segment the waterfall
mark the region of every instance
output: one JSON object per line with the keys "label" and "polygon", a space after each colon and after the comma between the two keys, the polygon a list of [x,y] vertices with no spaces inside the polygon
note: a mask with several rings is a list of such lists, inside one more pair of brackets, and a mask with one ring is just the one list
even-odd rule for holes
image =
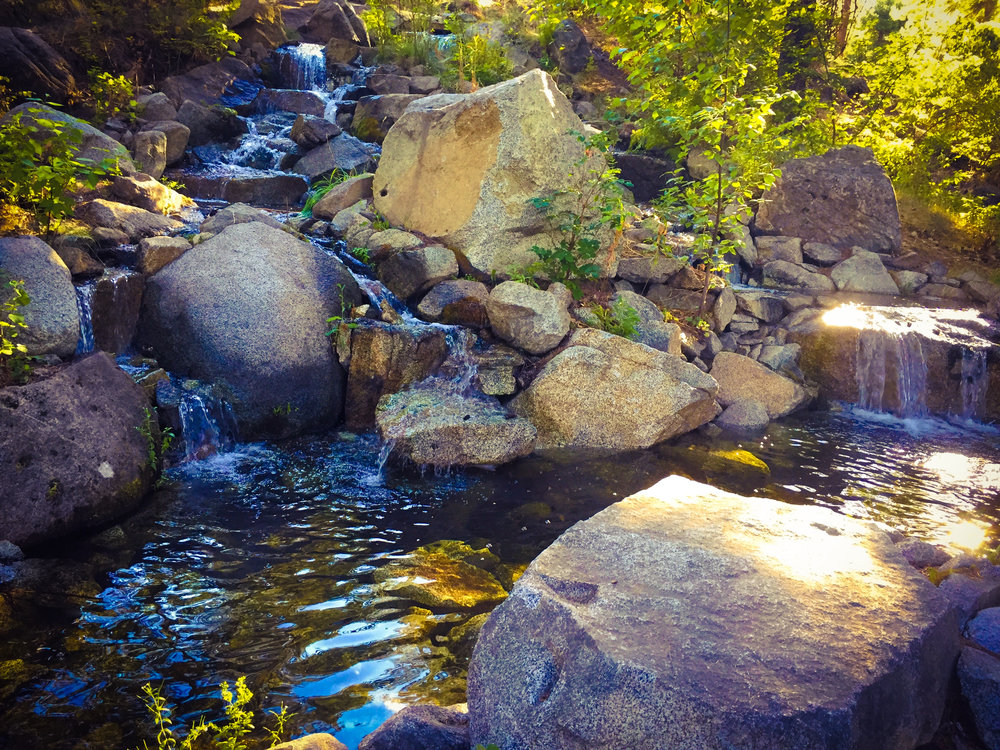
{"label": "waterfall", "polygon": [[179,414],[181,426],[181,435],[184,445],[184,459],[188,461],[205,458],[216,453],[231,449],[236,441],[235,417],[228,402],[198,390],[184,390],[179,406]]}
{"label": "waterfall", "polygon": [[963,409],[962,416],[969,419],[975,419],[980,413],[981,409],[985,402],[987,388],[989,379],[987,365],[988,350],[984,348],[963,348],[961,366],[961,381],[960,385]]}
{"label": "waterfall", "polygon": [[879,330],[860,330],[857,342],[856,372],[858,387],[858,404],[866,409],[883,410],[887,380],[893,372],[897,398],[897,415],[903,417],[921,416],[926,413],[925,396],[927,369],[921,347],[920,339],[915,333],[903,333]]}
{"label": "waterfall", "polygon": [[239,147],[221,156],[222,161],[228,164],[262,170],[277,170],[285,153],[271,147],[268,141],[270,136],[259,134],[256,123],[251,119],[247,119],[248,132],[242,137]]}
{"label": "waterfall", "polygon": [[75,287],[77,307],[79,316],[80,330],[80,335],[77,345],[75,355],[80,356],[94,352],[94,337],[92,311],[92,304],[97,282],[91,281]]}
{"label": "waterfall", "polygon": [[326,57],[323,45],[303,42],[296,45],[285,46],[276,51],[278,62],[278,70],[284,84],[288,88],[311,91],[325,91],[327,79],[326,68]]}

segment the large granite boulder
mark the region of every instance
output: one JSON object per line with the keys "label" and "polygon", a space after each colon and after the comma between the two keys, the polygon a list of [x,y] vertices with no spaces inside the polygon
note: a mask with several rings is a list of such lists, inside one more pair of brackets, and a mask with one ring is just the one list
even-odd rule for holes
{"label": "large granite boulder", "polygon": [[469,750],[468,713],[453,708],[434,705],[411,705],[405,707],[387,720],[374,732],[366,736],[358,746],[358,750]]}
{"label": "large granite boulder", "polygon": [[211,107],[189,100],[185,100],[178,110],[177,121],[189,129],[188,145],[195,146],[203,145],[216,141],[222,141],[246,131],[246,124],[232,112],[218,107]]}
{"label": "large granite boulder", "polygon": [[254,79],[254,74],[246,63],[234,57],[225,57],[218,61],[196,67],[182,74],[166,78],[162,83],[162,91],[168,96],[175,106],[180,107],[187,100],[194,103],[208,106],[217,103],[220,97],[238,80],[250,81]]}
{"label": "large granite boulder", "polygon": [[158,428],[142,389],[117,367],[110,355],[99,353],[75,363],[42,381],[0,390],[0,487],[0,537],[22,546],[34,545],[100,526],[134,509],[148,490],[154,473],[149,460],[150,446],[158,444]]}
{"label": "large granite boulder", "polygon": [[556,347],[569,332],[570,318],[565,303],[557,296],[516,281],[508,281],[495,286],[486,302],[486,309],[492,329],[501,338],[516,347],[532,354],[542,354]]}
{"label": "large granite boulder", "polygon": [[29,355],[36,356],[51,354],[66,358],[74,353],[80,334],[80,325],[76,295],[69,269],[53,249],[37,236],[0,238],[0,300],[6,301],[9,290],[6,286],[9,280],[24,280],[24,290],[32,300],[23,310],[27,329],[20,329],[16,341],[28,348]]}
{"label": "large granite boulder", "polygon": [[822,155],[791,160],[782,166],[781,175],[774,187],[765,193],[756,217],[756,228],[760,233],[801,238],[805,242],[819,242],[844,250],[857,245],[873,252],[898,253],[901,247],[901,226],[893,188],[883,168],[876,162],[871,149],[847,146]]}
{"label": "large granite boulder", "polygon": [[720,412],[714,398],[718,386],[714,380],[684,359],[614,335],[592,329],[578,329],[571,336],[567,347],[546,364],[528,387],[510,403],[513,412],[531,421],[538,431],[537,448],[590,448],[618,451],[641,449],[694,429],[712,420]]}
{"label": "large granite boulder", "polygon": [[132,243],[136,243],[143,238],[171,233],[184,227],[181,222],[158,213],[154,213],[146,209],[102,199],[96,199],[76,206],[76,217],[92,227],[113,229],[124,233]]}
{"label": "large granite boulder", "polygon": [[470,665],[468,688],[471,743],[494,743],[500,748],[593,748],[790,749],[869,748],[909,750],[930,740],[940,721],[958,648],[958,625],[946,598],[904,559],[887,534],[870,525],[823,508],[738,496],[674,475],[572,527],[534,561],[482,629]]}
{"label": "large granite boulder", "polygon": [[872,252],[859,250],[850,257],[836,264],[831,270],[831,277],[839,290],[843,291],[895,295],[900,293],[899,287],[886,269],[878,255]]}
{"label": "large granite boulder", "polygon": [[139,335],[156,353],[159,363],[174,372],[222,385],[228,392],[243,435],[271,434],[286,435],[335,422],[343,408],[344,376],[327,337],[327,318],[345,314],[341,302],[350,307],[364,298],[349,272],[338,260],[279,229],[256,222],[235,224],[183,254],[148,280]]}
{"label": "large granite boulder", "polygon": [[720,352],[714,359],[711,371],[719,386],[718,401],[725,406],[743,401],[753,400],[763,405],[771,420],[788,414],[806,404],[810,397],[804,387],[750,358],[733,352]]}
{"label": "large granite boulder", "polygon": [[65,102],[77,93],[77,85],[70,65],[55,49],[33,31],[23,28],[0,27],[0,57],[3,61],[4,74],[9,80],[8,87],[14,91],[29,91],[48,100]]}
{"label": "large granite boulder", "polygon": [[392,224],[433,237],[463,254],[472,268],[485,273],[508,273],[538,260],[529,248],[534,244],[549,244],[550,238],[537,236],[551,231],[542,214],[527,201],[568,189],[587,172],[579,163],[584,155],[582,143],[568,131],[583,132],[584,125],[547,73],[535,69],[517,78],[465,95],[441,94],[424,98],[410,104],[386,137],[373,186],[375,206]]}

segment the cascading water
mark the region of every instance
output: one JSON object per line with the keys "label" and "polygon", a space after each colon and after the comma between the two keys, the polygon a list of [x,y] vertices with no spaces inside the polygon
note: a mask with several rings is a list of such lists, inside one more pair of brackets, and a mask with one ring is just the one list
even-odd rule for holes
{"label": "cascading water", "polygon": [[95,346],[92,313],[92,304],[97,282],[89,281],[75,287],[77,307],[80,325],[80,335],[75,354],[79,356],[92,353]]}
{"label": "cascading water", "polygon": [[981,410],[985,401],[988,384],[988,350],[984,348],[963,348],[961,366],[961,393],[963,409],[962,416],[968,419],[975,419],[981,414]]}
{"label": "cascading water", "polygon": [[901,417],[921,416],[926,413],[925,395],[927,374],[927,367],[923,355],[919,336],[911,332],[902,333],[873,330],[862,330],[858,336],[856,361],[858,388],[858,404],[866,409],[883,410],[887,373],[894,372],[897,401],[896,414]]}
{"label": "cascading water", "polygon": [[229,403],[223,400],[198,390],[183,389],[178,408],[184,449],[184,460],[189,461],[202,459],[220,452],[231,450],[236,442],[236,420]]}
{"label": "cascading water", "polygon": [[326,59],[323,45],[303,42],[296,45],[291,45],[279,48],[275,53],[277,61],[278,72],[284,85],[289,88],[313,91],[325,91],[327,79],[326,66]]}

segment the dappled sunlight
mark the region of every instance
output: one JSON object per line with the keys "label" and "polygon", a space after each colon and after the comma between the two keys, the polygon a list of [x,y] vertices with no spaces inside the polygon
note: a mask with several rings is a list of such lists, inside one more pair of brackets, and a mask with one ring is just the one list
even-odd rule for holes
{"label": "dappled sunlight", "polygon": [[845,303],[824,312],[820,319],[825,326],[882,332],[893,335],[916,334],[922,338],[977,348],[984,346],[983,333],[991,327],[990,323],[977,309],[931,309],[920,307],[886,306],[869,306],[852,303]]}
{"label": "dappled sunlight", "polygon": [[556,117],[556,98],[552,90],[551,81],[553,80],[548,76],[543,74],[542,78],[543,90],[550,107],[550,115],[554,120]]}

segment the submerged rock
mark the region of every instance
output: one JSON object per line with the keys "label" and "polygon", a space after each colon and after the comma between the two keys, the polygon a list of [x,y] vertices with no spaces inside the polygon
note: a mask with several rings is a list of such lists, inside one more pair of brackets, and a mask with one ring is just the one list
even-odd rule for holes
{"label": "submerged rock", "polygon": [[816,507],[795,506],[761,498],[746,498],[673,476],[573,526],[535,560],[482,629],[469,667],[468,694],[472,743],[496,742],[501,748],[761,748],[912,748],[930,740],[941,719],[958,644],[957,622],[945,598],[902,558],[888,536],[871,525]]}
{"label": "submerged rock", "polygon": [[366,736],[358,746],[358,750],[466,750],[470,747],[467,712],[455,708],[432,705],[408,705],[384,722],[376,731]]}
{"label": "submerged rock", "polygon": [[450,555],[445,551],[429,547],[422,547],[409,554],[403,559],[376,570],[373,575],[376,582],[395,595],[407,598],[433,609],[471,609],[496,603],[506,598],[507,592],[491,574],[482,568]]}

